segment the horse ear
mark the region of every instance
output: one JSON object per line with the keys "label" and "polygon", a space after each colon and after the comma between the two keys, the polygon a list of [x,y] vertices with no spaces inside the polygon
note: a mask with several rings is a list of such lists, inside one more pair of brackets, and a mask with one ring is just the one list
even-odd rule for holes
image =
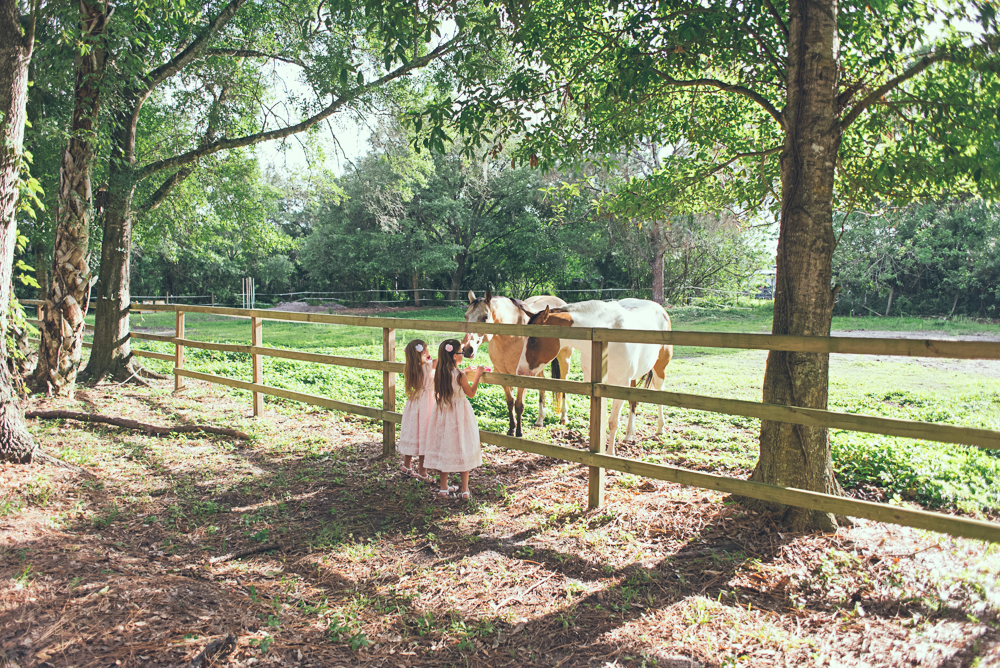
{"label": "horse ear", "polygon": [[474,302],[476,298],[474,293],[471,289],[468,294],[468,296],[470,304]]}
{"label": "horse ear", "polygon": [[492,297],[492,293],[490,288],[487,288],[485,296],[485,302],[489,305],[491,301]]}

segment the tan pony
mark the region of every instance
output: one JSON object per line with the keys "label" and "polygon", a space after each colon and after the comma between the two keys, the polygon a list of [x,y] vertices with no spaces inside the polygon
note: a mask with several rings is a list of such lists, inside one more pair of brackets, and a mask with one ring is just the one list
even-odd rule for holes
{"label": "tan pony", "polygon": [[[473,291],[468,292],[469,306],[465,315],[466,323],[528,324],[528,316],[525,311],[533,312],[542,310],[547,307],[556,308],[567,304],[555,296],[533,296],[523,302],[500,296],[493,296],[489,288],[484,297],[477,299]],[[489,341],[488,352],[495,372],[515,375],[525,342],[525,337],[500,335],[467,333],[462,342],[462,350],[465,358],[472,358],[484,340]],[[522,421],[524,388],[517,388],[515,400],[512,388],[504,386],[508,410],[509,422],[508,435],[522,436]],[[568,346],[558,351],[552,361],[552,378],[567,378],[572,349]],[[560,395],[554,394],[556,410],[560,412],[560,422],[565,424],[567,420],[567,402]],[[539,390],[538,418],[534,426],[542,426],[544,418],[544,391]],[[544,374],[540,368],[534,375],[539,376]]]}

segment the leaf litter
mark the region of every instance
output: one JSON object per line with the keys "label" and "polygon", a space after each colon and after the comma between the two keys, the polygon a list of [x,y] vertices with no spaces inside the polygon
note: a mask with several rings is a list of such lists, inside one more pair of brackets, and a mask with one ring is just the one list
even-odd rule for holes
{"label": "leaf litter", "polygon": [[[378,423],[281,402],[269,404],[265,419],[250,419],[247,397],[198,382],[176,397],[165,382],[149,388],[81,388],[75,400],[34,398],[30,408],[84,410],[159,424],[200,422],[238,428],[254,436],[250,444],[207,435],[159,437],[96,424],[33,422],[30,428],[46,449],[88,469],[96,480],[37,465],[0,467],[0,664],[8,666],[182,666],[234,636],[226,654],[202,659],[203,665],[388,666],[986,666],[1000,661],[998,547],[863,520],[829,535],[787,533],[768,516],[745,511],[714,492],[608,472],[605,506],[586,510],[587,467],[486,446],[484,467],[472,473],[473,502],[439,501],[430,486],[400,474],[397,461],[382,460]],[[557,428],[552,433],[564,445],[586,447],[579,432]],[[645,441],[625,446],[631,456],[641,456]]]}

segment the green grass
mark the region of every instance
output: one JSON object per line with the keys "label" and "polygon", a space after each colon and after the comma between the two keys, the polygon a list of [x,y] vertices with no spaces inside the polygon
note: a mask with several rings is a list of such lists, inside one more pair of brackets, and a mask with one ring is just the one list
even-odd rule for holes
{"label": "green grass", "polygon": [[[1000,430],[1000,363],[834,355],[831,361],[830,410]],[[996,453],[973,447],[833,430],[831,440],[836,469],[844,487],[876,486],[889,498],[914,500],[928,506],[955,507],[971,512],[1000,510],[1000,458]],[[756,419],[664,407],[667,430],[660,438],[651,438],[656,407],[645,405],[639,407],[641,444],[629,454],[646,460],[740,474],[751,470],[757,460],[759,423]],[[693,394],[760,401],[767,351],[680,347],[670,366],[665,389]],[[362,405],[381,406],[381,378],[377,372],[271,358],[263,359],[265,383]],[[370,359],[381,359],[381,330],[357,327],[265,321],[264,345]],[[770,325],[770,303],[750,309],[672,309],[674,327],[679,330],[768,332]],[[997,331],[995,326],[967,321],[942,321],[907,318],[835,318],[834,329],[922,330],[959,334]],[[187,338],[216,342],[249,343],[249,321],[191,312],[186,318]],[[251,380],[249,355],[186,349],[186,366],[193,370]],[[472,402],[483,429],[506,432],[507,412],[502,388],[484,385]],[[545,428],[530,427],[537,416],[537,392],[528,391],[525,398],[525,437],[552,442],[556,417],[549,408]],[[399,318],[461,321],[464,312],[459,307],[399,313]],[[571,396],[569,429],[587,434],[588,400]],[[403,359],[402,347],[413,337],[425,338],[433,347],[450,334],[402,329],[397,331],[397,359]],[[133,323],[138,327],[173,330],[174,314],[147,314]],[[299,409],[298,403],[266,396],[269,405],[291,413]],[[138,346],[167,353],[174,348],[166,344],[137,342]],[[152,368],[168,374],[172,364],[143,360]],[[576,355],[571,368],[570,379],[583,380]],[[402,383],[398,383],[397,406],[403,406]],[[622,414],[620,437],[624,436],[627,406]]]}

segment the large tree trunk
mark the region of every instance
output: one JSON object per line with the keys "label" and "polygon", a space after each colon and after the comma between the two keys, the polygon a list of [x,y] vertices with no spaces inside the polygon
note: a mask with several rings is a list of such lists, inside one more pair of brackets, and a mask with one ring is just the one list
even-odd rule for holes
{"label": "large tree trunk", "polygon": [[[34,17],[30,20],[27,32],[22,29],[17,1],[13,0],[0,0],[0,334],[6,332],[10,303],[14,251],[16,243],[16,208],[19,191],[19,177],[23,144],[27,95],[28,65],[32,55]],[[8,354],[5,335],[0,335],[0,402],[0,461],[22,463],[30,462],[37,451],[37,444],[26,429],[21,408],[6,361]]]}
{"label": "large tree trunk", "polygon": [[133,216],[132,203],[136,185],[135,174],[133,167],[136,129],[140,104],[135,104],[131,113],[123,114],[118,118],[109,170],[107,202],[104,212],[104,224],[99,279],[97,283],[95,328],[92,348],[89,362],[82,375],[90,382],[97,382],[104,378],[111,378],[120,382],[137,377],[141,370],[131,354],[129,319],[130,293],[130,259]]}
{"label": "large tree trunk", "polygon": [[[132,356],[130,346],[129,308],[130,302],[130,258],[132,227],[131,205],[135,187],[130,169],[123,170],[112,167],[109,183],[109,199],[105,214],[101,261],[97,286],[95,328],[90,358],[83,375],[89,382],[98,382],[105,377],[121,382],[138,376],[139,367]],[[119,182],[117,187],[111,187],[115,180]]]}
{"label": "large tree trunk", "polygon": [[467,265],[468,256],[466,252],[461,252],[457,258],[457,266],[451,277],[447,300],[451,301],[456,301],[460,292]]}
{"label": "large tree trunk", "polygon": [[[837,0],[793,0],[789,9],[788,99],[784,114],[785,139],[781,162],[782,200],[772,334],[829,336],[833,306],[832,277],[832,256],[835,244],[832,222],[832,202],[835,162],[841,138],[837,115]],[[760,439],[760,459],[750,479],[771,484],[835,494],[842,493],[833,470],[828,430],[763,420]],[[768,357],[762,399],[767,403],[827,409],[829,355],[771,351]],[[795,529],[832,529],[837,520],[830,514],[787,507],[784,519]]]}
{"label": "large tree trunk", "polygon": [[37,386],[49,394],[72,396],[82,357],[85,316],[90,295],[91,277],[89,266],[89,228],[94,209],[91,176],[94,154],[95,129],[100,101],[100,88],[105,66],[104,34],[108,18],[100,5],[82,0],[80,4],[81,13],[80,32],[91,46],[90,52],[76,57],[76,75],[74,107],[70,136],[63,154],[60,173],[51,281],[44,307],[44,319],[41,325],[41,343],[35,381]]}

